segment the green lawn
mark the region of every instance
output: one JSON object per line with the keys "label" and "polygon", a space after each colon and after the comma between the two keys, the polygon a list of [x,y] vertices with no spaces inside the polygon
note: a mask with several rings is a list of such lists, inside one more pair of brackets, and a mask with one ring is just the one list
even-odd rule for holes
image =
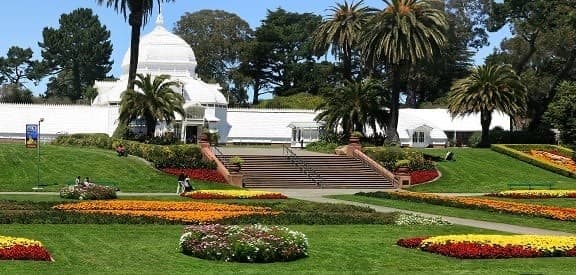
{"label": "green lawn", "polygon": [[438,168],[442,174],[441,178],[435,182],[410,188],[411,191],[432,192],[494,192],[508,189],[507,184],[511,182],[552,182],[554,185],[554,189],[576,189],[576,179],[568,178],[518,160],[503,154],[498,153],[488,149],[462,148],[448,148],[446,149],[424,149],[423,151],[429,154],[440,156],[444,156],[447,151],[454,152],[456,161],[442,161],[437,163]]}
{"label": "green lawn", "polygon": [[413,211],[424,213],[463,218],[501,223],[524,226],[553,230],[576,233],[576,222],[564,221],[557,221],[549,219],[516,215],[479,210],[467,209],[429,204],[422,202],[416,202],[369,197],[354,195],[335,195],[327,197],[369,204]]}
{"label": "green lawn", "polygon": [[[89,177],[95,183],[110,184],[117,185],[123,192],[176,192],[176,177],[165,173],[154,168],[141,159],[131,156],[126,158],[118,157],[114,151],[94,148],[70,147],[65,146],[41,145],[40,172],[40,183],[46,185],[43,191],[57,191],[68,183],[73,183],[76,176]],[[0,143],[0,191],[30,191],[37,185],[37,149],[27,149],[23,144],[7,143]],[[234,187],[228,185],[194,181],[194,187],[200,189],[226,189]]]}
{"label": "green lawn", "polygon": [[298,230],[306,234],[309,240],[309,257],[294,262],[262,264],[231,263],[203,260],[181,254],[178,250],[178,241],[183,226],[125,225],[27,225],[10,224],[2,226],[2,235],[26,237],[42,241],[52,254],[56,262],[49,263],[43,262],[7,261],[2,263],[2,273],[17,274],[92,274],[96,273],[123,274],[148,274],[233,273],[266,274],[333,273],[428,274],[488,273],[503,274],[541,273],[546,274],[571,274],[576,267],[576,261],[570,258],[510,259],[497,260],[460,260],[420,251],[396,246],[395,242],[400,238],[458,233],[491,233],[490,231],[454,226],[392,226],[372,225],[316,226],[292,225],[291,229]]}

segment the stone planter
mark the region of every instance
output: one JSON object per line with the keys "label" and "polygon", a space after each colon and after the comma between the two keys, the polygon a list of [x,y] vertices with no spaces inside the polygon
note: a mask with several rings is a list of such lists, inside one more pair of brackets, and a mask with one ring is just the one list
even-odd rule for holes
{"label": "stone planter", "polygon": [[237,164],[234,164],[229,167],[230,172],[232,172],[236,173],[240,172],[241,169],[241,165]]}

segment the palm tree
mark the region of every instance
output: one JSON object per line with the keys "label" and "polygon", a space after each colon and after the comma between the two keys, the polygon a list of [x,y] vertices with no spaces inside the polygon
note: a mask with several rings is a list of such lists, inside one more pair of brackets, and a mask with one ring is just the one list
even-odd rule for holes
{"label": "palm tree", "polygon": [[[132,91],[134,88],[134,83],[136,76],[139,52],[140,34],[142,26],[146,24],[148,19],[152,12],[154,7],[154,3],[155,1],[159,7],[161,2],[172,2],[175,0],[100,0],[96,0],[99,5],[106,3],[106,7],[113,7],[115,11],[122,13],[125,19],[128,19],[129,24],[131,27],[131,35],[130,58],[129,73],[127,89]],[[127,12],[129,12],[128,18],[127,16]]]}
{"label": "palm tree", "polygon": [[333,90],[324,95],[325,101],[316,109],[321,111],[314,120],[324,121],[327,130],[334,132],[341,126],[344,134],[348,136],[354,131],[358,131],[364,133],[365,126],[369,125],[375,133],[377,129],[377,123],[381,126],[385,125],[387,113],[381,108],[387,104],[389,94],[385,84],[376,80],[369,79],[362,81],[347,81]]}
{"label": "palm tree", "polygon": [[146,137],[153,137],[157,122],[162,120],[169,124],[175,119],[175,111],[183,116],[185,112],[183,108],[184,99],[181,95],[174,91],[172,87],[179,85],[176,81],[167,81],[170,77],[167,75],[156,76],[153,80],[150,74],[144,75],[138,74],[134,83],[141,91],[137,91],[128,89],[122,94],[120,108],[119,121],[125,125],[136,119],[140,118],[144,119],[147,128]]}
{"label": "palm tree", "polygon": [[385,9],[378,12],[371,19],[361,38],[362,43],[361,48],[364,61],[373,68],[383,64],[391,76],[391,87],[392,93],[390,109],[390,118],[387,131],[387,140],[396,143],[398,139],[397,127],[399,112],[399,99],[402,86],[402,75],[414,64],[423,59],[430,59],[445,46],[447,39],[445,34],[448,24],[443,11],[435,8],[431,5],[434,0],[382,0],[388,5]]}
{"label": "palm tree", "polygon": [[527,101],[527,89],[510,64],[504,65],[484,65],[473,69],[471,74],[466,78],[455,81],[448,96],[448,108],[453,116],[480,113],[482,132],[480,144],[481,147],[486,147],[490,145],[489,136],[489,128],[491,123],[493,111],[497,110],[507,114],[512,117],[521,114],[526,111]]}
{"label": "palm tree", "polygon": [[315,51],[325,53],[330,49],[332,54],[343,62],[343,73],[344,79],[352,80],[352,65],[353,51],[357,48],[361,31],[373,12],[373,9],[363,6],[363,0],[357,3],[351,2],[350,4],[345,0],[343,4],[338,4],[329,8],[332,13],[319,27],[313,34],[313,46]]}

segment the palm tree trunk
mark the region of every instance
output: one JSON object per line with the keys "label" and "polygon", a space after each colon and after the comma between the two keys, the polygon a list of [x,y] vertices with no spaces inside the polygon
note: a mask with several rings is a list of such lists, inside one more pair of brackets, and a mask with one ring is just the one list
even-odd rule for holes
{"label": "palm tree trunk", "polygon": [[128,81],[127,88],[129,90],[134,90],[134,83],[136,76],[137,68],[138,64],[139,50],[140,36],[142,24],[142,20],[143,14],[141,10],[134,10],[130,13],[129,18],[129,23],[131,26],[131,41],[130,60]]}
{"label": "palm tree trunk", "polygon": [[400,66],[397,65],[392,67],[392,84],[391,88],[392,92],[390,107],[390,117],[386,132],[386,142],[390,144],[399,144],[399,139],[397,131],[397,127],[399,118],[399,99],[401,87],[401,79]]}
{"label": "palm tree trunk", "polygon": [[156,121],[152,119],[146,119],[146,134],[147,138],[153,138],[155,133],[156,125]]}
{"label": "palm tree trunk", "polygon": [[482,130],[481,139],[479,145],[479,147],[485,148],[490,146],[489,129],[491,122],[492,117],[492,113],[490,111],[486,110],[482,110],[481,113],[481,124]]}

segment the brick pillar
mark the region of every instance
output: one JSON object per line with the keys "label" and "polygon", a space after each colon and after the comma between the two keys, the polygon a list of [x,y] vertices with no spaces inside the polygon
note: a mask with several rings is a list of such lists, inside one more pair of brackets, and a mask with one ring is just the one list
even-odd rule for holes
{"label": "brick pillar", "polygon": [[241,173],[230,173],[229,178],[229,183],[232,185],[239,187],[244,187],[243,184],[243,174]]}
{"label": "brick pillar", "polygon": [[349,144],[347,146],[346,155],[352,157],[354,157],[354,151],[359,150],[361,151],[362,147],[362,146],[359,141],[359,138],[357,137],[351,136],[349,140]]}

